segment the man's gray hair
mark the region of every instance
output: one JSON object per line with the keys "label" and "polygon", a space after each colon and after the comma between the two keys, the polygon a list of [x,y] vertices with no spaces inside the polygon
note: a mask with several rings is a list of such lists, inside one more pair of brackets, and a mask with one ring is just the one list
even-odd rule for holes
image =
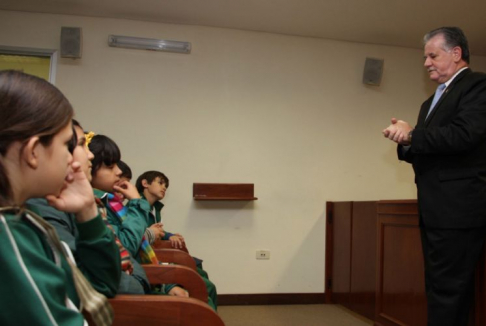
{"label": "man's gray hair", "polygon": [[432,38],[438,35],[443,35],[445,40],[444,44],[445,50],[450,50],[458,45],[461,49],[462,55],[461,57],[465,62],[469,64],[470,56],[469,48],[467,39],[464,33],[460,28],[456,27],[442,27],[433,30],[428,33],[424,36],[424,44],[428,42]]}

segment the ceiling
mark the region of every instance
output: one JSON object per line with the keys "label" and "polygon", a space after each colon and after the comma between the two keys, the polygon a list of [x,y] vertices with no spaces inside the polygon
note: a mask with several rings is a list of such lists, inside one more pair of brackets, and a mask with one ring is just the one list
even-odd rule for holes
{"label": "ceiling", "polygon": [[486,56],[486,1],[480,0],[453,1],[448,0],[223,0],[1,0],[0,9],[19,11],[66,14],[100,17],[120,18],[145,21],[208,26],[322,38],[365,43],[421,48],[423,34],[432,29],[442,26],[460,26],[468,37],[472,55]]}

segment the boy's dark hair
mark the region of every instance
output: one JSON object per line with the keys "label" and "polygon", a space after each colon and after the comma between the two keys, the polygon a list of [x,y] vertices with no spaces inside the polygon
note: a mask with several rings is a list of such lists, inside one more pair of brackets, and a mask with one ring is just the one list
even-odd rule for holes
{"label": "boy's dark hair", "polygon": [[138,177],[135,185],[139,193],[143,193],[144,189],[144,188],[141,181],[145,179],[150,185],[158,176],[161,180],[163,180],[167,189],[169,186],[169,180],[166,175],[165,176],[162,172],[156,171],[147,171]]}
{"label": "boy's dark hair", "polygon": [[94,154],[94,158],[92,161],[92,166],[91,175],[95,176],[98,170],[102,166],[103,162],[106,166],[110,166],[114,164],[118,164],[121,158],[121,154],[119,148],[115,142],[107,136],[103,135],[95,135],[91,140],[88,146],[90,151]]}
{"label": "boy's dark hair", "polygon": [[132,172],[130,168],[124,161],[120,160],[117,164],[118,168],[122,171],[122,173],[120,177],[124,177],[130,180],[132,179]]}

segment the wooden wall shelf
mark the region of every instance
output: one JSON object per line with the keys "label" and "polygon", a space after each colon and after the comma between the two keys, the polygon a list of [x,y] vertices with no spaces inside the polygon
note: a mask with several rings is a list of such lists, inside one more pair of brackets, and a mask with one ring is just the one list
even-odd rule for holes
{"label": "wooden wall shelf", "polygon": [[254,184],[242,184],[220,183],[193,183],[193,194],[194,200],[200,200],[213,201],[217,200],[226,201],[249,201],[259,199],[254,196]]}

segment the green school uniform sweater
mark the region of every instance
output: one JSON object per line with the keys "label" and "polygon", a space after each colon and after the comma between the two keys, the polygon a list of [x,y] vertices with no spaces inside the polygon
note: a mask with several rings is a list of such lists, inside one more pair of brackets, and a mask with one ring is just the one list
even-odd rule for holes
{"label": "green school uniform sweater", "polygon": [[108,221],[112,226],[116,235],[117,235],[123,245],[129,252],[133,258],[139,261],[139,250],[145,230],[148,226],[149,221],[150,205],[145,199],[135,199],[129,200],[126,206],[127,208],[126,217],[123,222],[114,211],[109,207],[107,193],[94,188],[94,193],[96,197],[101,199],[107,209],[107,217]]}
{"label": "green school uniform sweater", "polygon": [[75,306],[79,307],[79,299],[76,292],[71,269],[63,255],[55,255],[45,235],[27,220],[24,215],[20,216],[3,212],[0,215],[0,255],[1,259],[0,276],[2,280],[0,299],[0,325],[52,325],[54,320],[58,325],[83,325],[84,319],[80,312],[71,309],[66,306],[66,299],[69,298]]}
{"label": "green school uniform sweater", "polygon": [[108,229],[100,216],[87,222],[78,223],[73,214],[62,212],[49,205],[45,199],[41,198],[27,200],[27,207],[35,212],[55,228],[60,239],[68,245],[74,256],[78,267],[94,288],[94,289],[108,297],[115,297],[120,280],[121,272],[120,255],[118,247],[115,242],[113,232]]}

